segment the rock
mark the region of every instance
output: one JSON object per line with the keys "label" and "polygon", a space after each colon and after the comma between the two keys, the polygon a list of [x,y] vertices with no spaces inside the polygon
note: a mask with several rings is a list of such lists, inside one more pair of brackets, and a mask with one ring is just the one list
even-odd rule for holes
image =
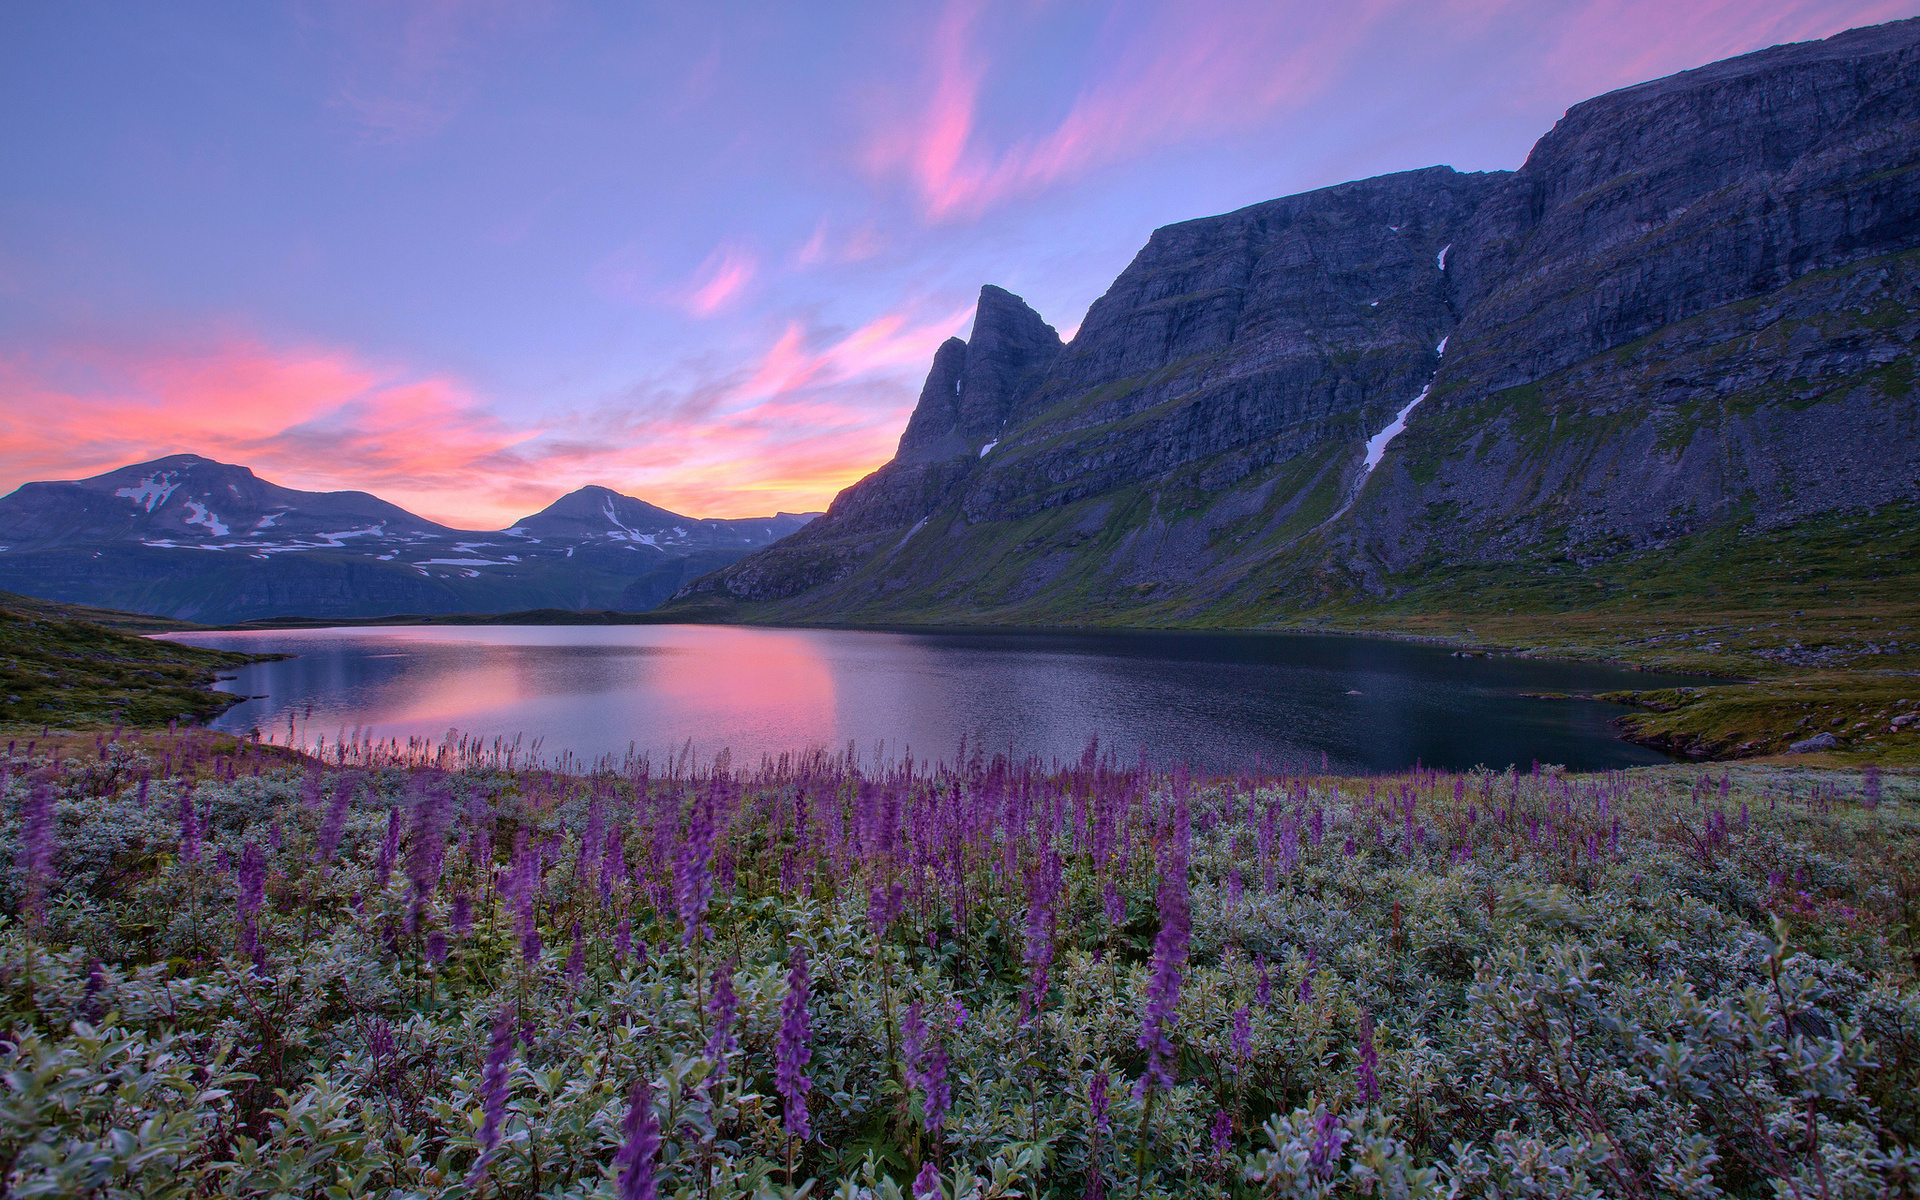
{"label": "rock", "polygon": [[1840,744],[1832,733],[1822,732],[1810,738],[1792,743],[1788,748],[1788,753],[1803,754],[1837,749]]}
{"label": "rock", "polygon": [[1338,185],[1156,230],[1062,349],[1040,316],[1000,289],[983,289],[972,341],[941,346],[895,460],[841,494],[820,522],[680,592],[766,603],[769,620],[1123,620],[1132,605],[1161,622],[1229,610],[1249,617],[1334,596],[1396,597],[1460,566],[1554,563],[1575,574],[1712,529],[1769,530],[1828,513],[1920,500],[1920,410],[1910,370],[1920,325],[1920,18],[1767,50],[1600,96],[1571,109],[1516,171],[1465,174],[1441,166]]}

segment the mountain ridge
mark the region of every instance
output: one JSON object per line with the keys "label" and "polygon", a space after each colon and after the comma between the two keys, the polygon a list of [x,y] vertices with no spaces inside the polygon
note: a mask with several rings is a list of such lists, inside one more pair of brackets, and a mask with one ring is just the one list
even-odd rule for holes
{"label": "mountain ridge", "polygon": [[299,492],[259,478],[249,468],[183,453],[121,467],[85,479],[29,483],[0,499],[0,588],[59,602],[81,603],[217,624],[284,615],[360,618],[396,613],[453,613],[544,608],[650,609],[688,579],[803,527],[811,514],[728,519],[686,517],[597,485],[577,489],[502,531],[461,530],[422,518],[367,492]]}
{"label": "mountain ridge", "polygon": [[[896,459],[848,489],[807,529],[683,587],[670,607],[766,621],[1269,623],[1329,603],[1386,603],[1433,586],[1434,574],[1473,566],[1546,575],[1599,571],[1730,528],[1775,529],[1846,509],[1911,504],[1920,493],[1920,429],[1911,382],[1920,326],[1920,18],[1766,50],[1612,92],[1572,107],[1515,171],[1467,175],[1440,166],[1341,184],[1159,229],[1046,366],[1015,375],[1003,432],[958,419],[944,390],[970,343],[943,345]],[[994,288],[994,324],[1045,327],[1042,318]]]}

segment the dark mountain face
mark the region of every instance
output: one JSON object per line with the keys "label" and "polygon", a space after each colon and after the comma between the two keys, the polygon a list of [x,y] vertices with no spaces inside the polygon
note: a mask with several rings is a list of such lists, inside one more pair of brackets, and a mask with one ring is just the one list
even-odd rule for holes
{"label": "dark mountain face", "polygon": [[[984,291],[972,341],[942,346],[896,459],[838,497],[822,521],[683,589],[682,599],[726,598],[770,619],[1218,620],[1348,591],[1384,597],[1420,585],[1423,574],[1470,562],[1597,564],[1718,528],[1766,530],[1819,514],[1920,499],[1920,426],[1913,387],[1914,341],[1920,334],[1920,19],[1761,52],[1605,95],[1572,108],[1516,171],[1464,176],[1443,166],[1340,185],[1158,230],[1062,349],[1048,346],[1040,317],[998,288]],[[996,365],[974,394],[975,354]]]}
{"label": "dark mountain face", "polygon": [[147,544],[258,543],[262,548],[304,543],[341,545],[349,539],[447,535],[455,532],[362,492],[312,493],[283,488],[259,479],[248,469],[190,455],[176,455],[77,481],[30,483],[0,501],[0,543],[16,549],[38,549],[49,545],[137,540]]}
{"label": "dark mountain face", "polygon": [[701,519],[685,517],[607,488],[589,485],[561,498],[547,508],[516,523],[506,534],[533,539],[598,540],[679,551],[727,549],[745,550],[764,546],[801,528],[817,514],[777,514],[771,518]]}
{"label": "dark mountain face", "polygon": [[811,514],[728,520],[689,519],[604,488],[583,488],[505,532],[460,531],[428,521],[364,492],[299,492],[261,480],[246,468],[179,454],[77,481],[28,484],[0,500],[0,588],[47,599],[98,605],[217,623],[269,616],[367,617],[401,613],[490,612],[539,608],[651,608],[688,577],[685,561],[708,571],[804,526]]}

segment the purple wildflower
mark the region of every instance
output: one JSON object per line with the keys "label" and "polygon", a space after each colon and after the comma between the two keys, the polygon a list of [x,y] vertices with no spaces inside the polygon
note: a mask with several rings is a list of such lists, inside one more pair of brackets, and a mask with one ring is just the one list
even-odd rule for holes
{"label": "purple wildflower", "polygon": [[426,952],[429,960],[436,968],[445,962],[448,951],[448,942],[446,934],[436,929],[427,937]]}
{"label": "purple wildflower", "polygon": [[1272,994],[1271,979],[1267,962],[1262,953],[1256,960],[1257,973],[1256,982],[1256,999],[1262,1007],[1272,1007]]}
{"label": "purple wildflower", "polygon": [[937,1037],[932,1035],[922,1018],[921,1005],[916,1002],[908,1007],[903,1019],[905,1070],[909,1084],[923,1092],[923,1113],[925,1126],[929,1132],[936,1132],[942,1127],[945,1115],[951,1106],[951,1089],[947,1079],[948,1057],[944,1046]]}
{"label": "purple wildflower", "polygon": [[450,923],[455,936],[466,937],[470,931],[472,919],[472,903],[470,897],[462,891],[452,897],[450,908]]}
{"label": "purple wildflower", "polygon": [[1036,870],[1030,886],[1024,959],[1029,969],[1029,988],[1021,1002],[1022,1012],[1043,1007],[1049,983],[1051,964],[1053,960],[1056,922],[1054,904],[1059,884],[1060,859],[1051,853]]}
{"label": "purple wildflower", "polygon": [[870,889],[868,904],[868,918],[870,926],[876,936],[882,935],[900,916],[904,910],[904,886],[897,882],[888,887],[876,882]]}
{"label": "purple wildflower", "polygon": [[607,830],[598,881],[598,895],[603,908],[610,902],[616,882],[625,878],[627,871],[624,855],[624,842],[618,827]]}
{"label": "purple wildflower", "polygon": [[629,1094],[629,1111],[624,1123],[625,1144],[616,1157],[615,1164],[619,1169],[618,1185],[620,1200],[654,1200],[658,1195],[655,1164],[661,1147],[660,1127],[653,1111],[652,1090],[643,1078],[635,1082]]}
{"label": "purple wildflower", "polygon": [[240,926],[240,953],[245,957],[258,961],[260,954],[256,914],[263,904],[267,870],[266,855],[258,844],[248,840],[243,849],[236,884],[235,907]]}
{"label": "purple wildflower", "polygon": [[331,860],[337,851],[343,832],[353,790],[352,780],[343,777],[336,785],[334,795],[319,827],[316,845],[319,860],[323,863]]}
{"label": "purple wildflower", "polygon": [[503,889],[509,891],[514,901],[517,927],[524,964],[531,965],[539,960],[543,948],[535,913],[536,894],[540,880],[539,851],[529,843],[524,829],[516,838],[515,861]]}
{"label": "purple wildflower", "polygon": [[178,804],[181,850],[181,860],[189,863],[198,861],[200,852],[200,831],[198,818],[192,802],[193,784],[183,780]]}
{"label": "purple wildflower", "polygon": [[630,919],[623,916],[616,929],[615,944],[616,962],[623,962],[633,951]]}
{"label": "purple wildflower", "polygon": [[1348,1139],[1348,1134],[1335,1114],[1323,1110],[1314,1122],[1315,1141],[1309,1152],[1308,1167],[1314,1173],[1327,1178],[1333,1175],[1341,1152]]}
{"label": "purple wildflower", "polygon": [[927,1160],[917,1174],[912,1185],[912,1200],[941,1200],[944,1194],[938,1170],[933,1160]]}
{"label": "purple wildflower", "polygon": [[407,860],[409,878],[413,886],[412,900],[407,919],[410,930],[425,910],[428,899],[439,883],[444,859],[446,834],[451,815],[451,800],[436,785],[430,785],[422,790],[413,808],[411,832]]}
{"label": "purple wildflower", "polygon": [[1187,901],[1185,858],[1175,853],[1164,870],[1159,899],[1161,924],[1155,947],[1154,972],[1149,986],[1148,1003],[1137,1045],[1148,1053],[1148,1060],[1136,1090],[1143,1099],[1154,1087],[1172,1088],[1177,1081],[1167,1065],[1176,1055],[1169,1033],[1176,1022],[1181,983],[1190,939],[1190,918]]}
{"label": "purple wildflower", "polygon": [[1374,1026],[1370,1013],[1363,1010],[1359,1019],[1357,1059],[1358,1095],[1361,1104],[1376,1103],[1381,1098],[1377,1074],[1378,1056],[1374,1040]]}
{"label": "purple wildflower", "polygon": [[1108,1132],[1111,1126],[1109,1087],[1109,1077],[1105,1071],[1095,1071],[1091,1077],[1088,1094],[1090,1127],[1097,1133]]}
{"label": "purple wildflower", "polygon": [[727,1070],[727,1057],[737,1046],[737,1040],[731,1031],[739,1008],[734,986],[736,959],[731,957],[716,969],[714,977],[714,991],[707,1007],[714,1020],[713,1030],[704,1051],[705,1057],[715,1065],[715,1077],[725,1076]]}
{"label": "purple wildflower", "polygon": [[44,917],[44,896],[54,857],[54,810],[52,788],[45,783],[33,787],[22,807],[20,843],[18,853],[18,869],[24,880],[26,909],[35,925]]}
{"label": "purple wildflower", "polygon": [[378,890],[385,890],[397,860],[402,831],[402,810],[396,807],[389,810],[388,830],[377,854],[375,865],[375,885]]}
{"label": "purple wildflower", "polygon": [[471,1185],[479,1180],[499,1145],[507,1098],[515,1033],[515,1007],[509,1004],[502,1007],[492,1026],[488,1053],[477,1095],[484,1108],[484,1122],[479,1137],[482,1150],[466,1181]]}
{"label": "purple wildflower", "polygon": [[1105,886],[1103,898],[1104,915],[1111,928],[1118,929],[1125,923],[1125,901],[1116,882],[1110,881]]}
{"label": "purple wildflower", "polygon": [[1232,1030],[1230,1041],[1232,1050],[1236,1060],[1236,1073],[1252,1054],[1250,1011],[1244,1004],[1234,1012]]}
{"label": "purple wildflower", "polygon": [[776,1088],[785,1101],[784,1119],[788,1133],[804,1141],[811,1135],[807,1106],[807,1094],[812,1084],[804,1071],[811,1058],[808,1012],[809,982],[806,951],[796,944],[792,951],[787,993],[782,1003],[782,1023],[779,1031],[776,1056]]}
{"label": "purple wildflower", "polygon": [[1211,1121],[1209,1132],[1215,1159],[1224,1161],[1229,1150],[1232,1131],[1232,1118],[1223,1110],[1217,1110]]}
{"label": "purple wildflower", "polygon": [[677,909],[683,925],[682,945],[690,946],[705,934],[704,914],[714,891],[710,866],[714,839],[714,812],[710,801],[695,808],[675,862],[674,877]]}
{"label": "purple wildflower", "polygon": [[1298,1001],[1302,1004],[1311,1003],[1313,995],[1313,988],[1312,984],[1317,962],[1317,953],[1311,949],[1307,952],[1305,969],[1298,990]]}

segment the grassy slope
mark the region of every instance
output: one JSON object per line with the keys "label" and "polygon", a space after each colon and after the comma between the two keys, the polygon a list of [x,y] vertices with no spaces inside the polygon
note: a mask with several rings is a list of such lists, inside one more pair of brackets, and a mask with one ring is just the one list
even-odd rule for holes
{"label": "grassy slope", "polygon": [[[124,627],[186,628],[181,622],[36,601],[0,593],[0,731],[36,731],[45,727],[76,728],[111,725],[158,726],[179,718],[197,722],[219,714],[240,698],[208,690],[218,670],[257,660],[258,656],[213,651],[145,638],[102,623],[109,620]],[[98,619],[74,619],[81,612]]]}

